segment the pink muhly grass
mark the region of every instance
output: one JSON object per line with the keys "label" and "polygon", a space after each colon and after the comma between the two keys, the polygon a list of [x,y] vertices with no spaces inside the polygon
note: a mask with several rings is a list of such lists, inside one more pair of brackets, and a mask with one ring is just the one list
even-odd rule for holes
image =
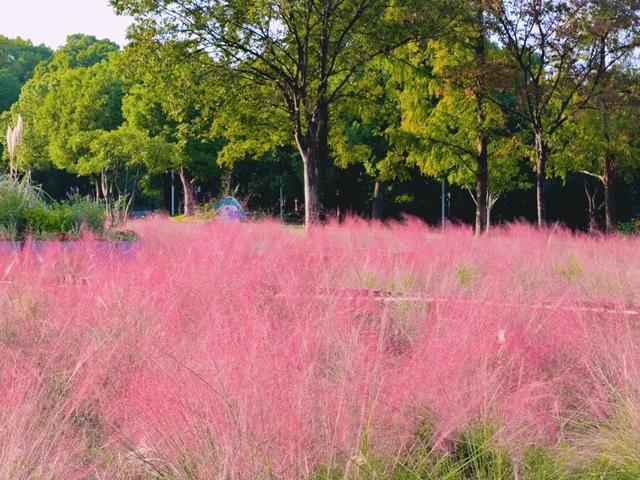
{"label": "pink muhly grass", "polygon": [[[31,243],[22,251],[7,248],[0,256],[0,351],[2,391],[0,395],[0,478],[35,476],[39,478],[141,478],[146,474],[177,478],[307,478],[320,467],[343,466],[351,459],[373,455],[390,460],[401,457],[424,420],[433,425],[432,447],[446,450],[452,439],[475,424],[490,423],[496,427],[496,439],[517,459],[531,443],[553,446],[581,437],[580,425],[605,419],[621,404],[640,405],[636,387],[640,378],[640,315],[622,312],[640,304],[640,239],[578,237],[562,230],[539,230],[515,224],[476,240],[466,228],[450,227],[442,234],[413,219],[385,225],[352,220],[304,232],[270,222],[236,225],[174,223],[162,218],[132,222],[142,240],[126,248],[86,239],[71,245],[53,242]],[[594,453],[598,446],[581,439]]]}

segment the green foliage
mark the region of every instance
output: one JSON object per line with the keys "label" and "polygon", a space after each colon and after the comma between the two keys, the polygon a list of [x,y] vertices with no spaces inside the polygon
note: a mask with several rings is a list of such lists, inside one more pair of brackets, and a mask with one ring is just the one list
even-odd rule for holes
{"label": "green foliage", "polygon": [[404,147],[400,142],[394,142],[394,136],[400,126],[402,114],[399,101],[402,86],[402,82],[397,73],[398,66],[386,58],[379,58],[370,63],[352,88],[361,94],[337,107],[331,120],[335,126],[332,132],[331,144],[336,164],[342,168],[355,164],[362,164],[367,174],[373,178],[383,181],[403,180],[409,177],[409,167],[406,161]]}
{"label": "green foliage", "polygon": [[381,458],[370,455],[361,455],[338,462],[330,468],[326,466],[317,469],[315,474],[310,477],[314,480],[352,479],[423,480],[511,480],[515,478],[523,480],[586,480],[586,478],[621,479],[632,478],[627,476],[618,477],[611,474],[603,476],[581,476],[580,471],[589,472],[593,475],[602,475],[603,470],[599,469],[592,465],[590,470],[581,466],[570,468],[565,458],[560,452],[541,445],[532,445],[526,449],[523,456],[516,464],[506,450],[499,445],[493,427],[482,423],[470,426],[452,438],[444,449],[434,445],[433,429],[427,420],[418,428],[411,444],[406,451],[395,458]]}
{"label": "green foliage", "polygon": [[7,239],[13,240],[22,235],[27,226],[27,215],[30,209],[38,209],[44,206],[44,201],[43,192],[37,187],[33,185],[28,177],[21,179],[8,175],[0,175],[0,234]]}
{"label": "green foliage", "polygon": [[93,36],[80,34],[74,34],[67,37],[65,45],[57,50],[50,63],[46,65],[45,70],[52,70],[60,69],[64,70],[80,68],[88,68],[109,59],[112,53],[119,51],[118,45],[112,41],[104,39],[100,40]]}
{"label": "green foliage", "polygon": [[85,197],[75,196],[64,202],[49,205],[41,204],[29,209],[24,212],[24,231],[19,233],[18,237],[22,238],[27,234],[37,239],[60,238],[79,238],[85,229],[100,235],[104,232],[105,214],[104,205]]}
{"label": "green foliage", "polygon": [[19,97],[21,88],[32,76],[38,64],[47,60],[51,57],[52,53],[50,49],[43,45],[35,46],[29,41],[18,38],[14,39],[10,39],[0,35],[0,112],[7,110]]}
{"label": "green foliage", "polygon": [[56,52],[50,62],[38,68],[33,78],[25,84],[18,100],[12,107],[9,121],[15,121],[19,113],[24,119],[25,125],[22,143],[18,151],[17,168],[24,172],[45,166],[50,162],[62,169],[77,173],[84,158],[91,155],[88,144],[102,132],[116,129],[122,122],[121,106],[123,91],[123,83],[108,62],[117,47],[110,41],[99,41],[92,37],[76,35],[68,38],[69,43]]}
{"label": "green foliage", "polygon": [[582,456],[578,466],[576,478],[580,480],[595,478],[610,480],[628,480],[640,478],[640,431],[638,427],[640,423],[640,413],[634,397],[629,398],[619,392],[612,392],[613,407],[607,416],[597,423],[584,426],[579,426],[576,441],[577,445],[575,449]]}
{"label": "green foliage", "polygon": [[513,467],[507,452],[496,446],[493,437],[493,431],[488,425],[480,425],[469,429],[461,434],[454,444],[454,456],[461,467],[464,477],[479,480],[510,480],[513,476]]}
{"label": "green foliage", "polygon": [[[376,472],[362,478],[400,480],[511,480],[515,478],[523,480],[574,480],[590,478],[631,478],[610,476],[598,477],[583,477],[575,473],[569,465],[565,456],[560,452],[541,445],[532,445],[526,449],[521,459],[516,464],[507,451],[499,445],[495,435],[495,430],[490,425],[483,423],[470,426],[451,439],[446,450],[433,445],[433,430],[427,421],[419,427],[412,444],[404,456],[389,461]],[[598,471],[583,469],[594,475]],[[583,467],[572,467],[577,470]]]}
{"label": "green foliage", "polygon": [[68,231],[68,226],[66,225],[64,212],[62,209],[54,207],[52,208],[43,203],[31,207],[22,212],[24,219],[24,226],[18,231],[15,239],[23,238],[27,235],[30,235],[37,239],[44,239],[54,233],[59,234]]}
{"label": "green foliage", "polygon": [[456,460],[454,455],[445,452],[434,446],[433,441],[433,426],[428,420],[424,420],[416,431],[414,438],[405,455],[398,459],[389,477],[393,480],[463,480],[462,471]]}
{"label": "green foliage", "polygon": [[[215,131],[215,119],[221,117],[217,107],[224,95],[230,96],[231,91],[225,91],[229,86],[221,76],[214,78],[207,72],[212,60],[205,54],[195,55],[194,62],[183,62],[184,55],[191,55],[187,46],[180,42],[158,42],[141,31],[138,41],[126,48],[122,55],[116,59],[115,63],[122,76],[132,79],[134,83],[124,97],[122,107],[126,124],[146,136],[148,140],[140,155],[136,157],[146,171],[141,180],[143,184],[150,184],[152,176],[171,170],[181,171],[182,188],[191,189],[191,181],[209,182],[220,179],[219,164],[223,162],[220,151],[225,144]],[[150,57],[149,50],[156,53]]]}
{"label": "green foliage", "polygon": [[[411,43],[403,52],[406,63],[400,67],[404,82],[399,98],[402,114],[401,130],[396,136],[396,141],[405,145],[408,151],[407,161],[418,166],[425,174],[438,178],[447,178],[449,183],[471,189],[476,187],[478,142],[481,135],[488,139],[488,192],[495,194],[526,187],[527,183],[521,172],[520,161],[523,155],[522,139],[514,129],[508,107],[511,97],[497,95],[501,84],[494,76],[503,75],[508,77],[509,72],[501,72],[504,52],[484,40],[486,54],[480,59],[474,49],[479,27],[473,18],[474,5],[469,3],[460,19],[452,24],[449,34],[423,45]],[[493,94],[499,101],[485,100]],[[478,118],[480,108],[483,118]]]}
{"label": "green foliage", "polygon": [[634,403],[622,401],[610,416],[586,431],[577,432],[574,439],[575,445],[570,449],[565,446],[552,447],[544,444],[530,444],[518,455],[517,460],[501,445],[495,428],[490,423],[480,422],[469,426],[441,444],[443,449],[435,444],[433,426],[429,420],[423,421],[417,429],[413,439],[405,452],[394,458],[384,458],[373,455],[369,450],[351,458],[338,461],[330,468],[325,467],[317,469],[313,480],[343,478],[405,480],[511,480],[515,478],[523,480],[629,480],[637,478],[640,474],[637,427],[638,413]]}
{"label": "green foliage", "polygon": [[634,219],[627,222],[621,223],[619,226],[619,232],[626,235],[632,235],[640,233],[640,219]]}
{"label": "green foliage", "polygon": [[25,85],[19,100],[12,109],[11,117],[21,114],[25,119],[25,131],[18,155],[17,167],[22,172],[48,167],[49,162],[58,168],[79,176],[87,177],[96,185],[97,196],[105,202],[112,224],[121,212],[127,212],[139,182],[145,178],[145,171],[162,172],[175,163],[176,153],[174,148],[162,139],[123,121],[123,99],[131,87],[120,62],[121,53],[113,42],[82,35],[75,35],[68,38],[67,44],[55,53],[51,61],[38,70],[34,78]]}
{"label": "green foliage", "polygon": [[88,198],[77,195],[70,196],[65,202],[46,203],[44,194],[38,186],[33,185],[29,177],[18,179],[12,176],[5,175],[0,178],[0,235],[7,240],[20,240],[29,235],[39,239],[55,237],[79,237],[85,228],[98,234],[102,234],[104,230],[105,214],[104,206]]}
{"label": "green foliage", "polygon": [[[472,207],[466,191],[477,188],[480,141],[486,140],[488,164],[488,199],[492,205],[498,194],[531,187],[535,129],[549,147],[547,175],[565,179],[579,170],[604,180],[603,157],[615,158],[612,184],[637,181],[640,162],[637,73],[631,64],[621,63],[599,79],[582,56],[600,46],[627,48],[625,42],[637,29],[640,8],[631,2],[590,2],[570,29],[553,33],[581,41],[555,44],[543,59],[534,38],[516,30],[514,41],[527,43],[528,49],[511,49],[500,20],[513,21],[515,3],[428,0],[340,1],[329,12],[316,8],[316,2],[178,0],[166,3],[141,0],[111,0],[116,9],[136,15],[131,42],[122,52],[115,43],[85,35],[71,35],[56,53],[23,40],[0,37],[0,134],[22,114],[26,128],[15,159],[19,173],[61,171],[67,183],[56,193],[57,199],[73,185],[92,193],[110,207],[118,203],[125,212],[145,195],[168,196],[166,172],[176,172],[184,190],[193,189],[200,202],[218,194],[225,174],[232,172],[239,192],[252,197],[252,209],[277,214],[280,187],[286,200],[285,213],[301,216],[304,172],[300,158],[308,155],[309,147],[328,135],[328,160],[324,148],[315,151],[329,162],[317,168],[326,213],[353,211],[360,214],[370,207],[373,183],[397,212],[408,211],[435,220],[436,187],[425,176],[452,183],[451,214],[469,221]],[[523,9],[523,16],[541,15],[552,24],[576,6],[563,0],[551,9]],[[502,221],[529,214],[527,204],[519,197],[497,213]],[[637,202],[620,187],[613,200],[627,198],[632,208],[618,209],[623,220],[637,215]],[[324,114],[328,115],[328,132],[308,128]],[[590,15],[603,15],[613,20],[594,29]],[[563,53],[572,68],[560,69],[552,64]],[[600,27],[605,28],[604,44],[595,42]],[[634,231],[634,222],[621,225],[621,232]],[[320,47],[328,49],[324,64]],[[168,5],[179,15],[167,15]],[[584,208],[577,199],[572,207]],[[187,25],[192,36],[183,36]]]}
{"label": "green foliage", "polygon": [[640,143],[638,139],[640,132],[640,117],[639,113],[640,93],[636,88],[637,78],[633,72],[618,69],[611,72],[603,86],[601,95],[594,101],[592,107],[578,112],[554,136],[555,151],[551,158],[550,171],[565,181],[571,172],[583,172],[603,180],[604,172],[605,154],[615,160],[616,174],[624,179],[631,180],[640,167]]}
{"label": "green foliage", "polygon": [[574,477],[569,473],[570,469],[565,457],[561,451],[553,451],[549,448],[541,445],[530,445],[525,451],[519,471],[519,477],[523,480],[568,480]]}
{"label": "green foliage", "polygon": [[99,234],[103,233],[105,221],[105,212],[104,205],[89,198],[81,196],[76,194],[69,197],[67,201],[57,205],[55,209],[61,210],[63,220],[60,226],[68,226],[68,231],[76,235],[80,234],[83,228],[87,228],[91,231]]}

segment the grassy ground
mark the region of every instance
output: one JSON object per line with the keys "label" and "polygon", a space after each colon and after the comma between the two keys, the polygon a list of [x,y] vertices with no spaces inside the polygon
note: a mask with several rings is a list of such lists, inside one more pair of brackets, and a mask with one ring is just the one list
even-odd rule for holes
{"label": "grassy ground", "polygon": [[640,478],[640,315],[640,239],[577,237],[560,230],[536,230],[519,224],[475,240],[466,229],[452,228],[440,234],[416,222],[383,226],[354,221],[305,233],[268,222],[236,225],[148,220],[131,222],[141,239],[125,250],[85,239],[68,249],[54,242],[35,249],[6,249],[0,259],[0,478],[227,479],[631,479]]}

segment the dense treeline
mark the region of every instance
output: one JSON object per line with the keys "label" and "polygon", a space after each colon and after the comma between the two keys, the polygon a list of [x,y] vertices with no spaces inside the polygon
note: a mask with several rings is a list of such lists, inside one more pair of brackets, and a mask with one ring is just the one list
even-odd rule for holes
{"label": "dense treeline", "polygon": [[0,86],[3,129],[24,119],[23,135],[15,156],[10,159],[5,145],[3,157],[17,172],[30,173],[56,196],[73,187],[104,201],[112,215],[137,207],[165,207],[171,179],[180,185],[180,208],[191,215],[197,205],[222,194],[233,193],[248,199],[251,210],[277,213],[281,196],[288,219],[310,223],[351,212],[382,218],[407,212],[435,222],[439,219],[440,182],[446,180],[448,217],[474,224],[477,235],[496,222],[524,217],[539,224],[559,220],[574,228],[616,230],[619,223],[640,216],[640,93],[636,57],[640,36],[640,2],[633,0],[455,0],[333,0],[171,1],[111,0],[117,11],[133,15],[137,21],[130,31],[131,43],[123,51],[110,41],[79,35],[69,37],[66,45],[54,53],[20,40],[0,39]]}

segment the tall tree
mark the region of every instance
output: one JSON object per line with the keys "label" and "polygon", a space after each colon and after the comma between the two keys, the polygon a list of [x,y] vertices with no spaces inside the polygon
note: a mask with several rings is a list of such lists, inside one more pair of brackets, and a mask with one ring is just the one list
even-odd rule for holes
{"label": "tall tree", "polygon": [[[385,193],[394,182],[405,180],[410,176],[410,169],[406,161],[406,151],[401,143],[392,141],[401,123],[401,111],[399,99],[402,89],[401,75],[395,75],[395,62],[384,56],[371,62],[353,85],[353,95],[345,102],[335,109],[334,128],[331,138],[331,149],[337,166],[343,169],[352,165],[359,164],[363,166],[366,173],[372,180],[371,197],[371,218],[379,220],[384,219],[384,209]],[[339,200],[338,207],[341,213],[345,209]],[[338,188],[339,197],[344,197],[344,193]]]}
{"label": "tall tree", "polygon": [[166,151],[142,133],[123,126],[122,101],[126,86],[113,60],[119,53],[117,45],[91,37],[76,35],[69,37],[69,43],[57,51],[50,62],[40,67],[33,78],[25,85],[17,102],[11,107],[11,116],[24,116],[23,140],[17,152],[15,166],[20,171],[42,168],[50,162],[58,168],[77,175],[91,177],[95,185],[96,197],[106,202],[112,221],[117,222],[122,214],[126,215],[145,159],[149,156],[165,155]]}
{"label": "tall tree", "polygon": [[[640,169],[640,97],[637,74],[621,68],[617,68],[608,73],[590,107],[585,109],[565,124],[554,139],[559,151],[553,158],[551,164],[552,172],[564,179],[572,172],[579,172],[598,180],[604,192],[604,224],[607,232],[615,232],[617,227],[616,186],[619,178],[630,180]],[[596,224],[597,207],[594,194],[586,181],[585,185],[588,201],[590,226],[593,230]]]}
{"label": "tall tree", "polygon": [[43,45],[35,46],[29,41],[20,39],[10,39],[0,35],[0,112],[7,110],[18,98],[22,87],[33,75],[37,65],[41,62],[46,61],[51,57],[52,53],[50,49]]}
{"label": "tall tree", "polygon": [[210,60],[203,52],[199,56],[200,61],[180,62],[184,49],[180,43],[159,44],[152,38],[143,39],[139,35],[137,43],[126,48],[118,62],[123,74],[134,82],[123,101],[123,112],[127,124],[146,133],[151,138],[159,138],[173,146],[174,155],[166,157],[167,163],[163,164],[155,163],[148,165],[148,172],[152,174],[163,173],[169,170],[176,171],[181,182],[183,194],[183,213],[187,216],[194,214],[194,198],[193,185],[196,180],[204,181],[210,177],[217,167],[216,162],[221,143],[209,137],[213,114],[216,110],[216,95],[221,95],[222,78],[213,76],[207,67]]}
{"label": "tall tree", "polygon": [[[476,209],[474,233],[480,235],[489,229],[491,211],[500,196],[515,189],[526,187],[526,182],[521,167],[523,152],[521,134],[509,128],[501,111],[495,105],[485,104],[483,110],[483,123],[479,125],[476,99],[473,95],[469,96],[450,90],[441,96],[433,97],[434,105],[420,113],[416,111],[405,117],[403,124],[405,135],[398,139],[406,143],[408,152],[408,162],[417,165],[423,173],[436,178],[446,178],[449,183],[465,188],[471,192]],[[485,179],[481,198],[478,194],[478,180],[482,175]],[[407,101],[416,94],[406,90]],[[482,134],[485,138],[486,146],[478,142]],[[481,215],[482,223],[477,221]]]}
{"label": "tall tree", "polygon": [[[466,103],[473,106],[473,113],[467,108],[463,108],[469,118],[460,120],[469,128],[458,130],[464,135],[471,135],[475,137],[475,145],[470,148],[465,141],[455,140],[452,135],[442,135],[430,138],[432,142],[440,143],[442,148],[457,150],[452,153],[460,158],[467,155],[470,162],[465,164],[475,176],[475,197],[476,211],[474,229],[475,235],[481,235],[487,229],[487,212],[489,169],[489,148],[490,138],[493,130],[502,123],[499,109],[491,108],[486,98],[494,86],[498,64],[489,58],[489,43],[484,8],[481,2],[465,0],[461,2],[462,13],[443,38],[429,44],[429,48],[434,86],[446,97],[458,97],[451,103],[452,98],[448,98],[437,107],[435,112],[459,102]],[[453,108],[460,108],[460,104]]]}
{"label": "tall tree", "polygon": [[97,189],[97,197],[102,199],[106,207],[107,216],[113,225],[119,224],[127,219],[136,194],[141,178],[150,165],[165,164],[171,161],[175,154],[174,148],[158,137],[150,137],[144,132],[123,124],[119,128],[109,131],[93,132],[87,135],[87,142],[83,155],[77,159],[76,163],[65,164],[65,169],[80,175],[90,175],[98,178]]}
{"label": "tall tree", "polygon": [[56,51],[50,62],[43,65],[43,70],[48,71],[53,71],[59,69],[88,68],[109,58],[112,53],[119,51],[119,48],[117,44],[107,39],[98,39],[91,35],[78,34],[68,35],[64,45]]}
{"label": "tall tree", "polygon": [[638,45],[638,30],[640,26],[640,3],[636,0],[498,0],[485,2],[485,8],[491,15],[493,31],[512,58],[513,67],[521,74],[515,87],[521,101],[521,107],[517,110],[527,124],[534,140],[537,214],[538,225],[543,225],[546,219],[545,185],[551,138],[562,125],[590,102],[602,78],[609,69]]}
{"label": "tall tree", "polygon": [[206,50],[235,71],[256,84],[274,89],[280,97],[279,108],[284,109],[304,166],[305,202],[305,219],[308,226],[317,221],[322,209],[322,186],[329,159],[329,122],[331,105],[341,99],[352,78],[370,59],[407,41],[407,30],[425,17],[430,25],[433,18],[416,13],[425,11],[424,2],[402,4],[383,0],[249,0],[210,1],[206,0],[110,0],[118,11],[135,15],[141,23],[155,26],[160,37],[192,40],[196,49]]}
{"label": "tall tree", "polygon": [[[118,46],[112,42],[89,36],[76,35],[68,37],[68,43],[57,51],[49,62],[40,64],[33,77],[23,86],[18,100],[4,117],[10,123],[16,123],[19,114],[25,119],[21,145],[17,152],[15,165],[19,172],[37,169],[56,161],[66,162],[63,145],[69,145],[70,138],[76,131],[92,129],[114,129],[121,123],[120,103],[121,97],[121,83],[109,68],[98,65],[108,61],[110,55],[118,50]],[[86,70],[95,67],[88,75]]]}
{"label": "tall tree", "polygon": [[[49,60],[52,54],[51,50],[43,45],[35,46],[29,41],[18,38],[12,39],[0,35],[0,129],[4,132],[17,121],[16,115],[9,114],[8,109],[17,101],[24,84],[31,79],[38,65]],[[10,156],[6,150],[6,137],[0,147],[0,154],[6,158]]]}
{"label": "tall tree", "polygon": [[[401,96],[402,116],[402,128],[407,135],[398,137],[399,141],[407,142],[408,160],[419,166],[424,173],[440,178],[446,178],[452,183],[468,188],[472,193],[476,207],[474,229],[475,235],[480,235],[487,230],[490,208],[501,193],[520,185],[518,160],[521,156],[519,149],[520,136],[516,135],[516,128],[505,110],[511,99],[504,95],[499,97],[497,92],[511,73],[502,68],[505,53],[489,43],[484,9],[478,1],[463,1],[458,3],[460,13],[445,35],[422,46],[418,44],[407,50],[403,66],[406,78]],[[487,101],[488,96],[496,97],[496,102]]]}

